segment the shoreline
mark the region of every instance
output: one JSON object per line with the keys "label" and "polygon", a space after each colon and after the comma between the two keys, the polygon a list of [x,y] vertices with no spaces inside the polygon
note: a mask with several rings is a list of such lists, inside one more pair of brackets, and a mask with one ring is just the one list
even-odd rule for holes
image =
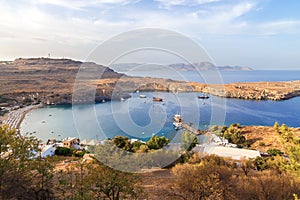
{"label": "shoreline", "polygon": [[45,106],[41,103],[36,105],[25,106],[25,107],[14,110],[11,111],[7,113],[3,116],[1,117],[2,119],[2,124],[6,124],[10,126],[11,128],[15,128],[19,134],[20,130],[20,126],[26,115],[26,114],[35,109],[44,107]]}

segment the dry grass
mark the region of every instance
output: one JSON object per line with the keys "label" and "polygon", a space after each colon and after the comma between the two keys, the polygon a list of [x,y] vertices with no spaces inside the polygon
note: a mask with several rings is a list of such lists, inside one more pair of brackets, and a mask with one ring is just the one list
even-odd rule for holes
{"label": "dry grass", "polygon": [[[273,127],[265,126],[243,126],[245,127],[241,127],[241,131],[249,142],[252,143],[251,146],[252,149],[255,149],[260,151],[265,152],[269,149],[274,148],[281,149],[279,150],[284,151],[284,147],[281,143],[279,134],[275,131]],[[300,128],[291,128],[292,132],[297,136],[300,136]]]}

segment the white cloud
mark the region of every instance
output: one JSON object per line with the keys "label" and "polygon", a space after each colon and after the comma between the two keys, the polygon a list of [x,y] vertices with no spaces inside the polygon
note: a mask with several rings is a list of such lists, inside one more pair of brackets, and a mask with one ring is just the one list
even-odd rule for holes
{"label": "white cloud", "polygon": [[154,0],[160,4],[160,7],[165,8],[169,8],[173,6],[191,6],[205,4],[216,2],[222,1],[220,0]]}
{"label": "white cloud", "polygon": [[46,4],[53,5],[66,8],[78,10],[82,10],[88,7],[102,6],[109,5],[124,5],[136,3],[140,0],[88,0],[90,1],[82,0],[36,0],[36,3],[41,4]]}
{"label": "white cloud", "polygon": [[199,4],[203,4],[216,2],[222,1],[220,0],[194,0]]}
{"label": "white cloud", "polygon": [[[139,4],[133,5],[138,0],[94,0],[90,1],[76,0],[29,0],[28,3],[18,4],[18,9],[5,1],[0,8],[0,48],[1,56],[11,54],[15,51],[15,57],[20,56],[24,53],[31,52],[35,55],[39,52],[46,51],[56,52],[58,54],[68,55],[77,58],[81,55],[86,56],[89,50],[99,43],[117,34],[137,28],[160,28],[174,30],[197,39],[204,35],[214,36],[225,35],[271,35],[285,33],[300,33],[300,20],[283,20],[271,21],[263,23],[251,21],[243,16],[256,11],[260,5],[251,0],[245,1],[243,0],[228,4],[227,1],[217,0],[156,0],[160,5],[169,3],[170,9],[156,9],[140,6]],[[60,13],[63,9],[49,9],[49,4],[71,9],[70,14]],[[96,13],[90,12],[89,8],[94,7],[96,4]],[[175,5],[182,6],[183,9],[175,9]],[[188,2],[192,2],[194,6],[186,5]],[[80,12],[85,9],[89,12]],[[126,5],[121,8],[117,6],[122,5]],[[157,6],[157,3],[152,4]]]}

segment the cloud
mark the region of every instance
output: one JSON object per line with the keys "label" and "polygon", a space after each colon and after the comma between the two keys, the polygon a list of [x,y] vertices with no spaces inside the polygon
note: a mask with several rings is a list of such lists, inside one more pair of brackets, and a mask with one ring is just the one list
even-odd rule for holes
{"label": "cloud", "polygon": [[216,2],[222,1],[220,0],[154,0],[159,3],[161,8],[166,8],[168,9],[173,6],[191,6],[205,4]]}
{"label": "cloud", "polygon": [[[20,52],[38,52],[42,49],[48,53],[49,49],[52,51],[58,52],[78,58],[82,55],[86,56],[87,52],[103,41],[117,34],[134,29],[141,28],[158,28],[174,30],[199,40],[199,38],[203,36],[212,38],[227,35],[234,37],[237,35],[243,36],[248,35],[256,35],[296,34],[300,34],[300,20],[294,19],[269,19],[265,22],[255,21],[251,18],[262,5],[257,0],[237,0],[233,1],[215,0],[154,0],[154,2],[149,2],[134,0],[92,0],[88,1],[80,0],[35,0],[21,1],[18,3],[0,0],[1,5],[0,10],[0,49],[2,56],[6,53],[15,51],[16,56],[22,56]],[[159,9],[159,5],[169,6],[169,9]],[[65,8],[72,9],[66,11]]]}
{"label": "cloud", "polygon": [[222,1],[220,0],[194,0],[199,4],[203,4],[216,2]]}
{"label": "cloud", "polygon": [[88,0],[90,1],[82,0],[36,0],[36,3],[40,4],[44,4],[53,5],[70,9],[81,10],[86,9],[84,8],[92,7],[112,5],[124,5],[137,3],[140,0]]}

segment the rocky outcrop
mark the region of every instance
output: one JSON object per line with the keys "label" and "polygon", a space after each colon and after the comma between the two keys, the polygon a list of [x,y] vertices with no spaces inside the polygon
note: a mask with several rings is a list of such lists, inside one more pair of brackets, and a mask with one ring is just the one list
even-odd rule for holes
{"label": "rocky outcrop", "polygon": [[195,89],[195,91],[199,91],[211,94],[217,96],[228,98],[233,98],[253,100],[270,100],[277,101],[289,99],[300,95],[300,81],[290,81],[286,82],[260,82],[242,83],[238,83],[219,85],[212,85],[214,84],[206,85],[202,85],[198,86],[198,83],[191,83]]}
{"label": "rocky outcrop", "polygon": [[[17,105],[27,105],[32,103],[57,104],[85,103],[98,102],[125,98],[129,98],[131,92],[140,91],[155,91],[172,92],[176,93],[181,92],[202,92],[213,95],[228,98],[236,98],[254,100],[275,100],[275,101],[288,99],[296,96],[300,96],[300,81],[276,82],[238,83],[221,85],[207,84],[191,82],[177,81],[168,79],[135,77],[131,77],[115,72],[107,67],[88,62],[86,63],[65,59],[33,58],[31,59],[18,59],[12,62],[0,62],[0,104],[12,106]],[[78,76],[78,70],[84,69],[84,73],[80,73],[80,83],[74,88],[75,81]],[[102,76],[98,77],[99,72]]]}

